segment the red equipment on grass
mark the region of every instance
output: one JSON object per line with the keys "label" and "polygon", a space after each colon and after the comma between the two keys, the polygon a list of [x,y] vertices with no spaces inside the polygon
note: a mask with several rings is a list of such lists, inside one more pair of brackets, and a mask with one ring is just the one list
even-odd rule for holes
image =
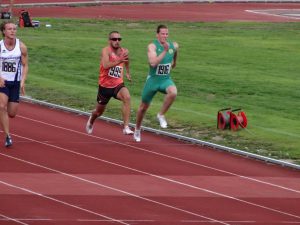
{"label": "red equipment on grass", "polygon": [[31,19],[30,14],[29,12],[25,10],[21,10],[20,12],[19,21],[19,26],[20,28],[27,27],[33,27],[33,24]]}
{"label": "red equipment on grass", "polygon": [[[248,127],[247,126],[248,122],[245,112],[241,111],[241,109],[240,108],[232,110],[231,108],[226,108],[218,111],[217,120],[217,128],[225,130],[224,129],[228,128],[234,131],[238,130],[239,127],[244,128]],[[234,113],[237,112],[237,114]]]}

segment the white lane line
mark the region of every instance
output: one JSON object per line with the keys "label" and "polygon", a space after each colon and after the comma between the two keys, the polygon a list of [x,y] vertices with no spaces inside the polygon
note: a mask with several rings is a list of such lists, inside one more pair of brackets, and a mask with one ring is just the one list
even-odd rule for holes
{"label": "white lane line", "polygon": [[[178,211],[194,216],[199,217],[203,219],[206,219],[213,222],[218,223],[230,225],[221,221],[198,214],[187,210],[183,209],[170,205],[150,199],[119,189],[112,187],[96,182],[77,176],[60,171],[52,168],[48,167],[32,162],[15,157],[2,153],[0,153],[0,155],[25,163],[41,168],[69,177],[85,182],[91,184],[105,188],[133,197],[162,206]],[[26,191],[31,193],[31,192],[42,197],[45,195],[31,191],[24,188],[19,187],[19,189]],[[54,145],[44,144],[61,150],[65,149]],[[43,144],[43,143],[38,141],[34,141],[32,138],[31,140],[38,143]],[[90,158],[94,158],[94,157],[86,155],[86,157]],[[8,185],[6,182],[0,181],[0,183],[3,183]],[[45,196],[47,198],[52,199],[50,200],[55,200],[55,199]],[[68,152],[72,152],[73,151],[67,150]],[[83,156],[85,155],[83,154],[79,154]],[[12,186],[12,187],[15,185],[9,185]]]}
{"label": "white lane line", "polygon": [[[53,222],[60,222],[63,224],[65,220],[44,219],[42,218],[38,219],[34,218],[13,218],[13,219],[21,221],[38,222],[48,221]],[[134,224],[143,222],[144,224],[145,222],[148,224],[153,223],[151,224],[156,224],[160,221],[155,220],[143,219],[134,220],[130,219],[119,219],[122,221],[129,223],[134,223]],[[182,220],[178,221],[181,223],[192,224],[206,224],[210,223],[212,224],[215,222],[204,220]],[[111,222],[110,220],[100,219],[79,219],[69,220],[69,219],[66,221],[71,222],[71,221],[78,222]],[[257,221],[243,220],[245,221],[239,220],[231,220],[229,221],[223,221],[223,222],[231,224],[257,224]],[[300,222],[284,221],[276,221],[277,224],[300,224]],[[3,221],[5,222],[10,220],[5,218],[1,219],[0,217],[0,222]],[[170,225],[171,224],[175,222],[169,221]]]}
{"label": "white lane line", "polygon": [[[116,222],[121,224],[130,225],[130,224],[124,222],[110,217],[106,216],[102,214],[97,213],[93,211],[80,207],[73,204],[68,203],[42,194],[22,187],[11,184],[8,183],[0,180],[0,183],[7,186],[17,189],[18,189],[31,194],[36,195],[43,198],[57,202],[62,204],[79,210],[95,215],[106,219],[110,221]],[[0,152],[1,156],[5,154],[1,154]],[[22,221],[21,224],[23,224]],[[14,158],[13,156],[12,158]],[[44,168],[46,168],[45,166]]]}
{"label": "white lane line", "polygon": [[209,166],[190,161],[176,157],[156,152],[132,145],[116,141],[109,139],[87,134],[83,132],[78,131],[63,127],[51,124],[41,121],[26,117],[22,116],[18,116],[24,119],[43,124],[49,126],[64,130],[83,135],[91,137],[120,145],[132,148],[137,150],[146,152],[152,154],[175,160],[193,165],[219,172],[229,175],[238,177],[244,179],[274,187],[293,192],[300,194],[300,190],[297,190],[279,185],[254,178],[246,176],[219,169]]}
{"label": "white lane line", "polygon": [[[40,218],[36,219],[38,218],[13,218],[13,219],[21,221],[53,221],[53,219]],[[0,221],[8,221],[8,219],[7,219],[3,218],[5,219],[0,219]]]}
{"label": "white lane line", "polygon": [[299,17],[285,15],[272,13],[273,12],[267,12],[271,10],[271,11],[275,11],[275,10],[279,11],[280,10],[284,10],[282,9],[268,9],[264,10],[246,10],[244,11],[252,13],[257,14],[269,16],[280,17],[291,19],[295,19],[296,20],[300,19]]}
{"label": "white lane line", "polygon": [[[19,224],[26,225],[30,225],[28,224],[23,222],[17,219],[6,216],[2,214],[0,214],[0,217],[2,217],[6,220],[4,221],[13,221]],[[1,218],[0,221],[2,220]]]}
{"label": "white lane line", "polygon": [[[140,173],[163,180],[180,185],[194,189],[203,191],[218,196],[226,198],[233,200],[253,206],[261,208],[270,211],[289,216],[295,218],[300,219],[300,216],[295,215],[279,210],[274,209],[266,206],[261,205],[231,196],[217,192],[202,188],[192,185],[178,181],[173,179],[160,176],[136,169],[112,162],[106,160],[100,159],[96,157],[81,153],[77,152],[61,147],[47,143],[45,143],[29,138],[23,136],[15,135],[16,136],[44,145],[52,147],[61,150],[88,158],[106,163]],[[68,176],[93,184],[113,190],[135,197],[148,201],[168,207],[174,209],[191,214],[192,215],[196,215],[200,217],[214,221],[221,222],[210,218],[190,212],[183,209],[178,208],[146,198],[118,189],[114,188],[104,185],[76,176],[59,171],[34,163],[21,159],[4,154],[0,153],[2,155],[27,163],[59,173]]]}

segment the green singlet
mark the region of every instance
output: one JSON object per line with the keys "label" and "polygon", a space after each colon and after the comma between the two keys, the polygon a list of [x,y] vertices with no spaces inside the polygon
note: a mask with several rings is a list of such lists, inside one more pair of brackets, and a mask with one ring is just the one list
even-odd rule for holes
{"label": "green singlet", "polygon": [[[172,67],[172,63],[176,50],[173,44],[173,42],[168,41],[169,45],[169,49],[165,56],[162,60],[156,67],[152,67],[150,66],[149,72],[142,94],[142,102],[149,104],[152,100],[154,96],[158,91],[164,93],[166,93],[167,88],[170,86],[175,86],[175,85],[170,76],[171,69]],[[154,43],[156,47],[156,51],[157,55],[159,55],[163,52],[164,48],[163,47],[159,42],[158,40],[154,40],[153,43]]]}

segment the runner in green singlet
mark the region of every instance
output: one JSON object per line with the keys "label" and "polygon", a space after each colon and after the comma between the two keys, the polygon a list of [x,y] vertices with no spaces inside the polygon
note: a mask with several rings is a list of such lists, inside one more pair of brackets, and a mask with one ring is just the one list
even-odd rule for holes
{"label": "runner in green singlet", "polygon": [[176,65],[178,48],[178,44],[176,42],[172,42],[168,40],[168,35],[169,35],[167,26],[163,25],[159,25],[157,28],[157,32],[156,37],[158,38],[148,45],[148,52],[149,72],[142,94],[142,100],[137,113],[136,124],[134,136],[134,141],[141,142],[141,133],[140,133],[142,121],[149,106],[154,96],[158,92],[165,93],[165,98],[162,106],[160,111],[157,115],[157,118],[162,128],[167,128],[167,122],[164,115],[168,110],[174,101],[177,95],[177,90],[176,86],[172,80],[170,76],[171,69],[173,69]]}

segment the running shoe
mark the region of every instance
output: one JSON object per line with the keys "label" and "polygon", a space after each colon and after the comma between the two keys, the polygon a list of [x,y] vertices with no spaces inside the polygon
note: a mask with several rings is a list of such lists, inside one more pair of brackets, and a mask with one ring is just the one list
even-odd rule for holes
{"label": "running shoe", "polygon": [[129,127],[130,126],[126,126],[125,128],[124,126],[123,133],[123,134],[128,135],[130,135],[134,133]]}
{"label": "running shoe", "polygon": [[135,141],[138,142],[142,141],[141,140],[141,130],[139,130],[135,129],[133,136]]}
{"label": "running shoe", "polygon": [[92,134],[93,130],[93,126],[90,122],[91,118],[91,116],[90,116],[87,122],[86,127],[86,131],[88,134]]}
{"label": "running shoe", "polygon": [[157,114],[157,118],[160,124],[160,127],[163,128],[167,128],[167,122],[164,115]]}
{"label": "running shoe", "polygon": [[8,147],[12,145],[12,140],[10,135],[7,135],[5,141],[5,147]]}

